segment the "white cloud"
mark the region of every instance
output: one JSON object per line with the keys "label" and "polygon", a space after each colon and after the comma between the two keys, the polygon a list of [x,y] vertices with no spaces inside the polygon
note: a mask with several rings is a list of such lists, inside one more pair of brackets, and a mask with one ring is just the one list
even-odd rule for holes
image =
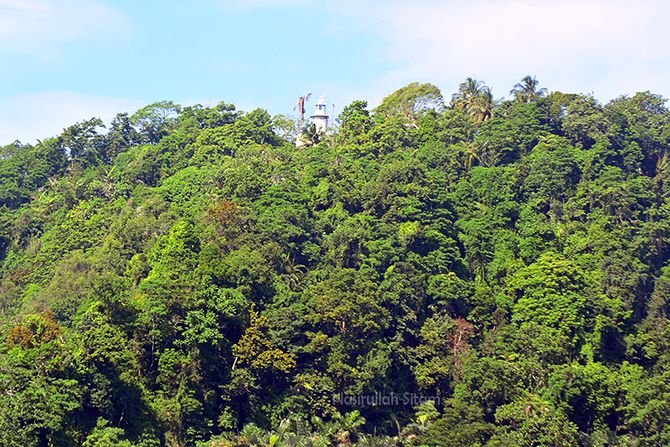
{"label": "white cloud", "polygon": [[[42,62],[60,58],[64,47],[71,42],[86,40],[116,39],[127,36],[131,31],[131,23],[121,10],[101,0],[0,0],[0,56],[14,53],[38,58]],[[5,95],[0,102],[0,145],[19,139],[25,142],[33,142],[38,138],[43,138],[59,134],[63,128],[82,120],[95,116],[108,120],[120,111],[133,108],[137,105],[134,101],[100,96],[93,96],[67,91],[57,91],[40,93],[11,91],[11,85],[5,85]],[[10,72],[14,67],[6,66],[0,69]],[[43,68],[48,71],[48,64]]]}
{"label": "white cloud", "polygon": [[310,0],[217,0],[219,4],[223,5],[224,7],[238,9],[253,9],[267,7],[276,7],[301,6],[310,3]]}
{"label": "white cloud", "polygon": [[511,87],[526,74],[536,75],[542,85],[554,90],[593,92],[601,99],[609,99],[620,94],[649,89],[666,95],[670,94],[670,88],[665,81],[670,55],[670,27],[665,23],[670,15],[670,4],[660,0],[643,0],[636,2],[621,0],[565,0],[560,2],[537,0],[479,0],[463,1],[416,0],[411,2],[390,0],[381,5],[373,0],[343,0],[333,6],[334,10],[385,41],[386,50],[383,56],[399,67],[378,80],[381,85],[395,84],[396,88],[414,80],[430,81],[453,91],[466,76],[472,76],[492,84],[496,96],[507,95]]}
{"label": "white cloud", "polygon": [[99,0],[0,0],[0,51],[35,52],[44,57],[55,57],[58,53],[58,45],[83,38],[116,38],[127,34],[131,28],[129,20],[118,8],[110,6]]}
{"label": "white cloud", "polygon": [[100,117],[105,123],[109,123],[116,114],[122,112],[132,112],[143,105],[136,101],[126,99],[101,96],[85,95],[68,91],[59,91],[17,95],[0,102],[0,145],[5,145],[17,139],[25,143],[33,143],[37,140],[59,135],[63,129],[77,122],[94,117]]}

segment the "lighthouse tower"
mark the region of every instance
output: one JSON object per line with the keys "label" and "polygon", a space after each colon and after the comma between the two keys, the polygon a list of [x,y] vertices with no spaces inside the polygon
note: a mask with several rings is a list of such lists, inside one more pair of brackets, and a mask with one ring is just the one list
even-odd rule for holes
{"label": "lighthouse tower", "polygon": [[312,121],[315,126],[317,133],[325,133],[328,126],[329,118],[327,111],[327,105],[325,95],[322,95],[319,99],[315,106],[315,110],[314,113],[311,117]]}

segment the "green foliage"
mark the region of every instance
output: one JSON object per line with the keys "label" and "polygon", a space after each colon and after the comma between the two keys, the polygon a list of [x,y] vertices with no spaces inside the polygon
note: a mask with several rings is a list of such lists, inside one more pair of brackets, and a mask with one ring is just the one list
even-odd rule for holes
{"label": "green foliage", "polygon": [[440,90],[435,86],[431,84],[420,84],[415,82],[408,85],[387,96],[375,110],[375,113],[387,119],[396,116],[411,124],[416,125],[418,117],[430,110],[440,111],[444,109],[444,101]]}
{"label": "green foliage", "polygon": [[95,427],[82,445],[82,447],[132,447],[132,445],[129,441],[120,439],[125,435],[124,430],[119,428],[109,427],[109,422],[103,419],[99,419],[96,427]]}
{"label": "green foliage", "polygon": [[456,400],[450,400],[445,406],[443,413],[438,420],[428,426],[427,430],[419,438],[421,445],[444,447],[458,446],[469,447],[479,447],[484,446],[487,440],[489,439],[495,428],[493,424],[485,422],[481,409],[475,405],[469,404]]}
{"label": "green foliage", "polygon": [[[294,147],[295,123],[260,109],[245,113],[228,104],[183,107],[167,101],[152,104],[130,115],[118,114],[104,132],[100,119],[85,120],[34,146],[15,142],[0,149],[0,446],[316,446],[661,446],[670,444],[670,201],[670,116],[663,98],[646,91],[602,105],[589,96],[546,91],[529,75],[514,87],[512,100],[499,102],[482,82],[467,78],[446,108],[438,87],[413,82],[388,96],[372,112],[364,100],[344,107],[338,128],[300,148]],[[373,405],[365,399],[393,397],[397,400]]]}
{"label": "green foliage", "polygon": [[339,118],[340,122],[339,136],[344,143],[355,144],[361,144],[367,142],[367,133],[373,128],[373,121],[368,110],[366,101],[356,101],[345,107]]}

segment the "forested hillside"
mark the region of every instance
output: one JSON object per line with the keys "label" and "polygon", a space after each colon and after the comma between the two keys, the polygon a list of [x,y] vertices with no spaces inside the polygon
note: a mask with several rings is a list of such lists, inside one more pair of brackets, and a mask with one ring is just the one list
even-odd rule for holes
{"label": "forested hillside", "polygon": [[670,437],[670,114],[662,97],[646,92],[600,104],[591,96],[544,91],[529,76],[513,88],[513,100],[497,101],[485,84],[469,78],[447,99],[431,84],[412,84],[388,96],[375,110],[359,100],[343,109],[338,126],[322,136],[306,129],[306,146],[296,150],[294,121],[259,110],[240,112],[231,105],[181,107],[169,102],[154,103],[132,114],[120,114],[104,130],[98,118],[79,123],[33,146],[16,142],[0,149],[0,446],[169,447],[425,446],[462,447],[669,446]]}

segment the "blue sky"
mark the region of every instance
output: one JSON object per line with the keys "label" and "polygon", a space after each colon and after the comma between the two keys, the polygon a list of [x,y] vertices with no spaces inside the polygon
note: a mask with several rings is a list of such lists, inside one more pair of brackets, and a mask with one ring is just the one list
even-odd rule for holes
{"label": "blue sky", "polygon": [[670,51],[665,43],[670,41],[670,6],[659,0],[624,1],[620,0],[481,0],[461,1],[441,0],[388,1],[233,0],[0,0],[0,145],[17,139],[28,142],[55,135],[71,124],[97,115],[107,122],[118,112],[131,112],[153,101],[170,100],[183,104],[213,105],[224,99],[247,111],[260,106],[275,114],[291,114],[295,99],[304,93],[327,94],[338,110],[355,99],[367,99],[373,106],[386,95],[412,81],[435,83],[447,98],[468,75],[487,82],[499,98],[507,95],[515,82],[527,74],[535,74],[543,87],[553,90],[594,94],[600,101],[646,89],[669,97]]}

